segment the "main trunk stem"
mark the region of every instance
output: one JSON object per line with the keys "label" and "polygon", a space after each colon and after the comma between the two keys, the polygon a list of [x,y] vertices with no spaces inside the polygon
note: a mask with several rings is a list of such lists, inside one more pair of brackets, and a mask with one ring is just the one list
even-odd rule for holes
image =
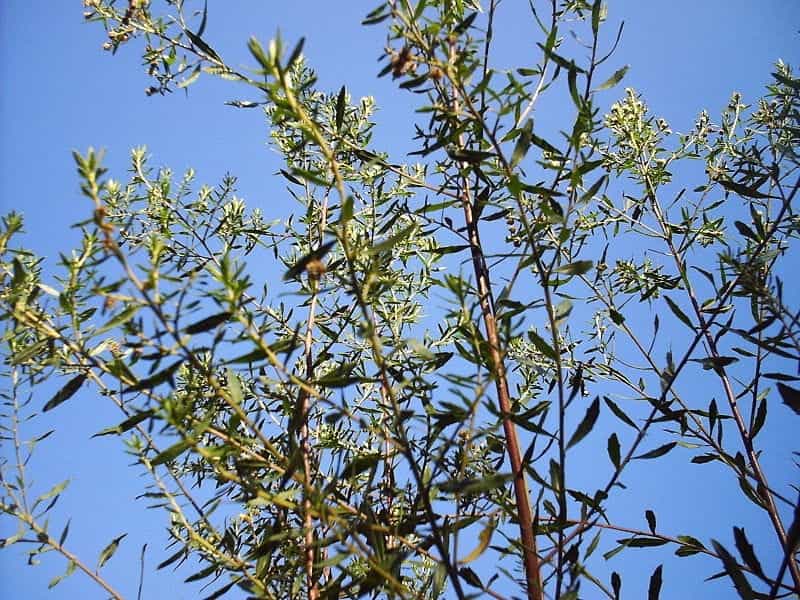
{"label": "main trunk stem", "polygon": [[468,193],[463,193],[462,202],[470,243],[473,264],[490,357],[502,420],[507,450],[513,473],[513,482],[522,547],[523,559],[527,585],[527,593],[529,600],[542,600],[543,594],[541,583],[540,566],[529,498],[522,462],[520,447],[515,425],[510,417],[512,408],[504,360],[499,341],[488,272],[480,241],[477,224],[474,219],[473,208]]}

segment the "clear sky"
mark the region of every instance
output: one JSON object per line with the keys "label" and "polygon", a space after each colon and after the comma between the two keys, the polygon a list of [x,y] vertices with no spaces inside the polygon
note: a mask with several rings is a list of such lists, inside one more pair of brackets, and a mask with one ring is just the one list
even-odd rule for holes
{"label": "clear sky", "polygon": [[[144,97],[148,82],[134,47],[124,47],[115,58],[100,49],[105,37],[100,26],[83,24],[81,3],[76,0],[3,0],[0,4],[0,210],[25,212],[28,245],[55,264],[59,252],[71,248],[78,236],[68,225],[91,215],[88,201],[80,195],[70,150],[105,147],[110,174],[123,180],[130,148],[147,144],[154,164],[171,166],[176,173],[193,166],[201,182],[214,184],[228,170],[240,178],[239,195],[271,217],[284,188],[273,175],[279,166],[274,152],[266,146],[267,132],[259,111],[238,111],[222,104],[250,92],[206,77],[192,87],[189,96]],[[632,65],[621,87],[607,93],[606,102],[613,102],[627,85],[641,91],[653,112],[666,118],[675,130],[689,130],[695,115],[705,107],[714,119],[735,89],[748,101],[759,97],[776,59],[799,64],[800,3],[789,0],[675,0],[671,2],[609,1],[609,20],[627,24],[614,65]],[[103,546],[124,531],[130,534],[104,572],[127,597],[135,598],[141,545],[149,543],[143,598],[196,598],[198,589],[178,584],[191,571],[153,573],[152,567],[163,559],[164,515],[133,499],[145,485],[117,438],[88,438],[120,417],[98,397],[84,395],[67,410],[52,412],[59,430],[40,447],[29,470],[43,489],[69,477],[73,481],[54,511],[54,529],[60,530],[58,519],[72,518],[69,542],[74,551],[92,563]],[[411,148],[414,96],[397,90],[389,78],[375,79],[385,37],[381,27],[362,28],[359,21],[377,2],[210,0],[207,38],[232,65],[251,65],[245,43],[251,34],[266,42],[278,28],[289,43],[305,35],[305,52],[322,88],[334,91],[345,83],[353,96],[375,95],[379,109],[375,147],[392,151],[396,161]],[[28,568],[18,550],[0,551],[0,596],[8,598],[102,598],[101,591],[79,573],[48,593],[47,581],[64,568],[63,560],[46,557],[40,567]],[[720,491],[719,506],[698,512],[692,497],[670,495],[677,484],[667,474],[652,483],[653,503],[664,506],[664,530],[682,532],[707,524],[721,526],[726,543],[741,505]],[[537,58],[527,0],[503,0],[498,13],[496,58],[502,66],[520,66]],[[717,566],[687,558],[667,565],[663,598],[734,597],[728,583],[697,587]],[[656,561],[644,551],[631,551],[625,561],[640,560],[644,584]],[[706,477],[711,468],[688,484],[692,490],[731,484]],[[10,534],[8,519],[0,519],[0,538]],[[632,597],[644,597],[644,587],[626,589]],[[644,466],[627,477],[647,476]],[[673,577],[684,569],[687,577]]]}

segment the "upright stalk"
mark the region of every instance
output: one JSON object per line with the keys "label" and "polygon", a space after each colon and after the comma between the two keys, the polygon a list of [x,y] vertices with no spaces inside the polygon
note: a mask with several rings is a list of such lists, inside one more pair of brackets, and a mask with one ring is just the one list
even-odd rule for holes
{"label": "upright stalk", "polygon": [[543,600],[539,560],[528,490],[525,479],[519,442],[515,425],[511,419],[512,408],[504,359],[499,340],[488,271],[480,240],[477,224],[474,219],[473,208],[469,193],[466,189],[462,197],[462,204],[469,237],[473,266],[478,289],[478,296],[485,328],[489,353],[502,420],[506,443],[506,448],[512,468],[513,482],[519,525],[528,596],[529,600]]}

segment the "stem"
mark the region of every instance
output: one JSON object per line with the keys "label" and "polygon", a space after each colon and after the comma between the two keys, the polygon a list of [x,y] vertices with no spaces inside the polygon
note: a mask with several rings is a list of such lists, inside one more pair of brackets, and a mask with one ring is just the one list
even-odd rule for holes
{"label": "stem", "polygon": [[[719,364],[714,370],[719,377],[727,400],[755,479],[758,485],[756,492],[761,498],[782,548],[786,548],[787,536],[773,496],[770,492],[766,476],[761,467],[758,455],[754,448],[752,438],[743,418],[729,378],[723,366]],[[715,338],[706,325],[705,318],[688,276],[685,263],[674,247],[671,234],[656,197],[654,186],[647,176],[645,176],[647,192],[657,219],[662,229],[662,234],[686,288],[687,295],[704,336],[710,354],[713,359],[718,360],[720,356]],[[797,589],[800,589],[800,567],[796,560],[789,560],[789,569]]]}
{"label": "stem", "polygon": [[528,597],[532,600],[541,600],[543,596],[540,575],[540,566],[527,487],[525,479],[519,442],[515,425],[511,419],[512,408],[505,365],[501,351],[491,293],[491,286],[479,235],[477,224],[474,220],[472,206],[466,191],[462,202],[467,227],[469,234],[473,265],[478,287],[478,296],[485,327],[491,363],[490,367],[494,375],[499,406],[501,411],[507,450],[512,469],[513,481],[523,553],[523,561],[528,589]]}

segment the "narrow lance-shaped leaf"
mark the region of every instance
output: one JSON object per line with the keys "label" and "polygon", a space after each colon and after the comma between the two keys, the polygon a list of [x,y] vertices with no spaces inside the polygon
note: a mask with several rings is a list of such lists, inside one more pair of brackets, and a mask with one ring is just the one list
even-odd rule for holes
{"label": "narrow lance-shaped leaf", "polygon": [[749,582],[734,558],[718,541],[712,539],[712,544],[716,552],[723,564],[726,572],[733,582],[738,593],[743,600],[751,600],[754,596],[753,590]]}
{"label": "narrow lance-shaped leaf", "polygon": [[626,65],[616,71],[603,83],[596,89],[599,91],[609,89],[613,87],[619,83],[624,77],[629,69],[629,65]]}
{"label": "narrow lance-shaped leaf", "polygon": [[694,326],[689,318],[682,310],[672,299],[665,295],[664,294],[664,298],[673,314],[691,329],[694,331]]}
{"label": "narrow lance-shaped leaf", "polygon": [[460,561],[463,564],[467,564],[474,561],[482,555],[488,547],[491,541],[492,536],[496,526],[494,522],[491,522],[485,526],[479,535],[479,542],[475,549],[470,552],[465,558]]}
{"label": "narrow lance-shaped leaf", "polygon": [[607,397],[604,397],[604,401],[614,414],[623,422],[638,431],[639,430],[635,423],[631,419],[619,406]]}
{"label": "narrow lance-shaped leaf", "polygon": [[584,417],[571,437],[567,446],[568,448],[573,446],[582,440],[592,429],[596,423],[599,415],[600,407],[599,396],[597,396],[588,408]]}
{"label": "narrow lance-shaped leaf", "polygon": [[763,578],[765,577],[762,567],[755,553],[753,545],[749,541],[745,533],[744,528],[733,527],[734,537],[737,549],[742,558],[745,563],[754,573]]}
{"label": "narrow lance-shaped leaf", "polygon": [[659,600],[662,584],[662,573],[663,565],[659,565],[654,571],[650,579],[648,589],[648,600]]}
{"label": "narrow lance-shaped leaf", "polygon": [[104,333],[129,321],[138,311],[141,308],[140,305],[134,305],[128,307],[113,317],[105,324],[95,331],[95,334],[99,334]]}
{"label": "narrow lance-shaped leaf", "polygon": [[87,378],[87,374],[81,374],[70,379],[45,405],[42,411],[46,412],[54,408],[69,399],[79,390],[83,383]]}
{"label": "narrow lance-shaped leaf", "polygon": [[529,150],[532,142],[531,133],[532,135],[533,119],[528,119],[525,124],[521,129],[518,139],[512,154],[511,163],[512,168],[519,164],[525,156]]}
{"label": "narrow lance-shaped leaf", "polygon": [[127,533],[119,536],[111,541],[102,551],[99,556],[98,561],[98,569],[103,567],[113,556],[117,550],[122,539],[126,537]]}
{"label": "narrow lance-shaped leaf", "polygon": [[195,334],[207,331],[214,328],[223,323],[227,322],[231,318],[231,313],[226,311],[207,317],[184,328],[184,332],[188,334]]}
{"label": "narrow lance-shaped leaf", "polygon": [[657,525],[655,513],[649,509],[645,511],[645,516],[651,533],[655,535],[656,529],[656,525]]}
{"label": "narrow lance-shaped leaf", "polygon": [[141,380],[137,383],[124,390],[124,392],[131,392],[152,389],[168,380],[172,380],[173,375],[183,363],[185,359],[181,358],[176,361],[167,367],[149,377]]}
{"label": "narrow lance-shaped leaf", "polygon": [[563,273],[569,275],[580,275],[589,271],[593,266],[593,260],[581,260],[558,267],[555,271],[559,273]]}
{"label": "narrow lance-shaped leaf", "polygon": [[318,248],[305,255],[294,264],[285,274],[283,278],[285,280],[295,279],[303,273],[312,262],[321,261],[334,246],[336,242],[333,240],[322,245]]}
{"label": "narrow lance-shaped leaf", "polygon": [[607,447],[608,454],[611,461],[615,468],[619,468],[620,464],[620,444],[616,433],[612,433],[608,438]]}
{"label": "narrow lance-shaped leaf", "polygon": [[800,391],[794,388],[780,382],[779,381],[776,385],[784,403],[797,414],[800,415]]}
{"label": "narrow lance-shaped leaf", "polygon": [[614,599],[619,600],[620,596],[621,587],[622,583],[620,575],[616,572],[612,572],[611,579],[611,584],[614,594]]}
{"label": "narrow lance-shaped leaf", "polygon": [[156,466],[173,460],[192,446],[192,442],[188,440],[184,440],[179,442],[168,448],[156,456],[151,462],[151,466]]}
{"label": "narrow lance-shaped leaf", "polygon": [[677,442],[670,442],[650,451],[633,457],[635,459],[651,459],[656,458],[662,456],[666,454],[674,448],[677,444]]}
{"label": "narrow lance-shaped leaf", "polygon": [[106,428],[93,435],[92,437],[98,437],[107,435],[120,434],[125,432],[131,429],[143,421],[152,417],[155,413],[154,409],[137,413],[115,426]]}
{"label": "narrow lance-shaped leaf", "polygon": [[735,193],[747,198],[762,199],[772,198],[771,196],[763,193],[754,188],[752,188],[734,181],[725,179],[719,179],[718,182],[727,190]]}
{"label": "narrow lance-shaped leaf", "polygon": [[338,94],[337,99],[336,105],[335,120],[336,130],[340,132],[343,122],[345,113],[346,103],[346,87],[342,86]]}
{"label": "narrow lance-shaped leaf", "polygon": [[197,31],[197,36],[202,36],[205,31],[206,26],[207,22],[207,11],[208,7],[207,4],[207,0],[205,0],[200,24]]}
{"label": "narrow lance-shaped leaf", "polygon": [[186,28],[185,32],[187,36],[191,41],[193,45],[203,52],[207,57],[221,63],[223,62],[219,55],[198,35]]}
{"label": "narrow lance-shaped leaf", "polygon": [[746,224],[740,221],[735,221],[734,224],[739,233],[745,237],[757,242],[759,241],[759,238],[755,232]]}

